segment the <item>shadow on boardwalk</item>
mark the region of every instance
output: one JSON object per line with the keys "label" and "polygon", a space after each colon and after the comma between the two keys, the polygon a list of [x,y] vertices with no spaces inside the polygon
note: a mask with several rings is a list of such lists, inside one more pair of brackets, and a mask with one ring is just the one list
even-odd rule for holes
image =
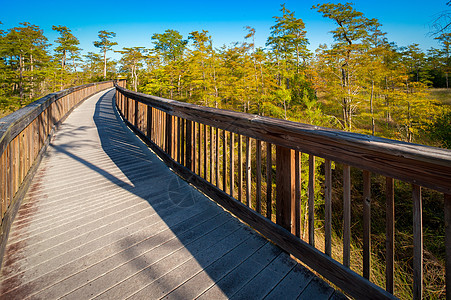
{"label": "shadow on boardwalk", "polygon": [[[43,256],[48,255],[47,260],[27,256],[24,252],[12,255],[5,270],[18,272],[17,276],[8,273],[2,283],[2,299],[33,297],[42,299],[59,298],[84,299],[88,298],[117,299],[131,298],[140,299],[176,298],[191,299],[199,297],[206,299],[230,298],[243,299],[286,299],[307,298],[318,299],[341,298],[340,294],[290,258],[287,254],[254,232],[177,176],[125,126],[115,110],[113,100],[114,91],[109,91],[95,104],[94,121],[96,128],[81,124],[68,123],[65,133],[72,138],[65,142],[52,144],[53,150],[64,159],[69,158],[91,173],[84,179],[78,179],[83,185],[80,195],[86,194],[94,213],[84,212],[85,207],[75,207],[81,220],[90,219],[89,231],[82,226],[74,237],[55,244],[51,250],[58,253],[53,254],[40,250]],[[26,267],[35,273],[27,275],[25,270],[16,270],[16,260],[37,261],[37,265],[47,266],[47,270],[42,271],[34,267]],[[72,222],[64,220],[67,224],[67,231],[57,235],[64,237],[79,227]],[[15,240],[20,240],[21,232],[16,229]],[[60,264],[51,269],[49,261]],[[64,245],[71,249],[59,250],[59,245]],[[63,257],[64,251],[71,255],[70,259]],[[95,129],[99,135],[88,134]],[[75,203],[84,201],[82,195]],[[13,286],[22,281],[21,288]],[[107,160],[99,152],[107,154]],[[58,188],[58,193],[65,193]]]}

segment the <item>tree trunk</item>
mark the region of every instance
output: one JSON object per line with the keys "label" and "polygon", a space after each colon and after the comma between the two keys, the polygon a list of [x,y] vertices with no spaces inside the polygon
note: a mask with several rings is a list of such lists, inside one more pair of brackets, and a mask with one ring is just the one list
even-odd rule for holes
{"label": "tree trunk", "polygon": [[371,122],[372,128],[372,134],[374,137],[375,133],[375,124],[374,115],[373,106],[374,88],[374,80],[372,80],[371,92],[370,103]]}
{"label": "tree trunk", "polygon": [[107,69],[106,62],[106,48],[104,51],[104,65],[103,76],[105,80],[106,78],[106,67]]}

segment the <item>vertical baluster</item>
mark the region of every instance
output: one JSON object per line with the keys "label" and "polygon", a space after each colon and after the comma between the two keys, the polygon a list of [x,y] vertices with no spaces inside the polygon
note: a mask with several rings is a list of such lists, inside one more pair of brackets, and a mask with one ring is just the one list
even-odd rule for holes
{"label": "vertical baluster", "polygon": [[192,171],[193,171],[192,152],[192,121],[188,120],[185,120],[186,128],[186,145],[185,166],[191,170]]}
{"label": "vertical baluster", "polygon": [[445,276],[446,296],[446,300],[451,299],[451,194],[444,194],[444,207],[445,229],[445,255],[446,259],[445,266]]}
{"label": "vertical baluster", "polygon": [[261,163],[261,159],[262,153],[261,146],[261,142],[260,140],[256,140],[256,212],[261,213]]}
{"label": "vertical baluster", "polygon": [[151,106],[147,106],[147,136],[150,141],[152,140],[152,108]]}
{"label": "vertical baluster", "polygon": [[172,150],[172,136],[173,138],[172,129],[172,116],[166,113],[165,114],[166,120],[165,137],[166,149],[166,153],[172,158],[173,155]]}
{"label": "vertical baluster", "polygon": [[219,128],[216,128],[215,137],[215,141],[216,153],[215,151],[216,156],[215,165],[216,163],[215,171],[216,187],[220,188],[219,187],[219,181],[220,183],[219,176]]}
{"label": "vertical baluster", "polygon": [[181,147],[183,147],[181,135],[182,134],[181,129],[181,120],[183,120],[179,117],[177,117],[177,153],[177,162],[181,163]]}
{"label": "vertical baluster", "polygon": [[295,161],[294,156],[294,150],[277,145],[276,148],[276,223],[295,234],[293,225],[294,219],[295,195],[294,190],[295,182],[294,165]]}
{"label": "vertical baluster", "polygon": [[242,150],[242,137],[239,133],[238,135],[238,201],[241,202],[242,202],[242,192],[243,178],[243,174],[242,176],[243,171]]}
{"label": "vertical baluster", "polygon": [[230,170],[229,174],[230,178],[229,177],[230,185],[230,194],[233,198],[234,196],[234,133],[232,132],[230,132],[230,146],[229,144],[230,151],[229,149],[230,155]]}
{"label": "vertical baluster", "polygon": [[299,151],[295,151],[295,220],[294,224],[295,230],[295,235],[300,238],[301,218],[301,174],[300,157],[300,153]]}
{"label": "vertical baluster", "polygon": [[198,144],[198,159],[197,163],[198,173],[199,176],[202,176],[202,165],[202,140],[201,136],[202,130],[202,124],[200,123],[198,123]]}
{"label": "vertical baluster", "polygon": [[364,170],[363,173],[363,277],[370,280],[371,266],[371,175],[369,171]]}
{"label": "vertical baluster", "polygon": [[134,103],[134,125],[138,130],[139,128],[139,124],[138,126],[139,118],[139,102],[135,100]]}
{"label": "vertical baluster", "polygon": [[329,159],[325,159],[325,251],[326,255],[331,256],[331,239],[332,225],[331,227],[332,221],[332,209],[331,205],[332,201],[332,175],[331,162]]}
{"label": "vertical baluster", "polygon": [[386,177],[386,182],[386,290],[391,293],[393,293],[394,287],[394,213],[394,182],[393,178]]}
{"label": "vertical baluster", "polygon": [[248,137],[246,137],[246,205],[251,208],[251,139]]}
{"label": "vertical baluster", "polygon": [[210,183],[213,184],[213,156],[214,158],[213,149],[213,127],[211,126],[209,127],[210,139]]}
{"label": "vertical baluster", "polygon": [[350,231],[351,221],[351,190],[350,169],[350,165],[344,165],[343,168],[343,227],[344,225],[343,234],[343,265],[350,268],[350,237],[351,229]]}
{"label": "vertical baluster", "polygon": [[315,231],[314,224],[314,203],[315,181],[315,156],[311,155],[309,155],[309,172],[308,195],[308,224],[309,240],[309,244],[313,246],[315,246],[314,235]]}
{"label": "vertical baluster", "polygon": [[193,170],[192,168],[193,173],[196,173],[196,168],[197,164],[196,157],[196,150],[197,144],[196,146],[197,138],[197,123],[195,122],[194,121],[192,126],[193,128],[193,132],[192,139],[193,137],[192,147],[193,147],[192,158]]}
{"label": "vertical baluster", "polygon": [[185,165],[185,153],[186,139],[187,131],[185,131],[185,119],[181,118],[180,128],[181,132],[180,153],[180,163],[181,165]]}
{"label": "vertical baluster", "polygon": [[222,131],[223,139],[223,163],[222,167],[223,171],[222,173],[223,185],[222,189],[225,193],[227,190],[227,135],[226,130],[224,130]]}
{"label": "vertical baluster", "polygon": [[413,244],[414,248],[413,255],[413,299],[422,299],[423,289],[423,241],[422,218],[422,206],[421,187],[417,185],[412,185],[413,211]]}
{"label": "vertical baluster", "polygon": [[272,144],[270,143],[266,143],[266,147],[267,153],[266,152],[267,160],[267,171],[266,175],[267,185],[267,191],[266,200],[267,212],[266,217],[271,220],[272,212]]}
{"label": "vertical baluster", "polygon": [[204,149],[203,147],[203,152],[204,172],[203,170],[204,179],[208,180],[207,179],[207,156],[208,158],[207,151],[208,136],[207,131],[207,126],[208,125],[204,124],[203,133],[203,143]]}

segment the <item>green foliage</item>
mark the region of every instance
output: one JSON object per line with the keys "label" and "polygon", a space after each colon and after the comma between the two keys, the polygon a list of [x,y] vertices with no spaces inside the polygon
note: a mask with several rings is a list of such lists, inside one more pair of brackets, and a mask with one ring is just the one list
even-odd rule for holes
{"label": "green foliage", "polygon": [[449,107],[446,109],[444,109],[438,117],[433,123],[428,124],[427,128],[427,132],[431,138],[439,143],[442,147],[446,148],[451,149],[451,110]]}

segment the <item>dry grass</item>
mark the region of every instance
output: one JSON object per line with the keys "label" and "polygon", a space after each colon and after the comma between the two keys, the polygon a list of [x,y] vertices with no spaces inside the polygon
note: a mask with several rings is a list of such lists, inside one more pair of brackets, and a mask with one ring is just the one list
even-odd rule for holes
{"label": "dry grass", "polygon": [[432,100],[433,99],[437,100],[445,104],[450,105],[451,105],[451,89],[441,88],[434,88],[428,90],[429,92],[428,98]]}

